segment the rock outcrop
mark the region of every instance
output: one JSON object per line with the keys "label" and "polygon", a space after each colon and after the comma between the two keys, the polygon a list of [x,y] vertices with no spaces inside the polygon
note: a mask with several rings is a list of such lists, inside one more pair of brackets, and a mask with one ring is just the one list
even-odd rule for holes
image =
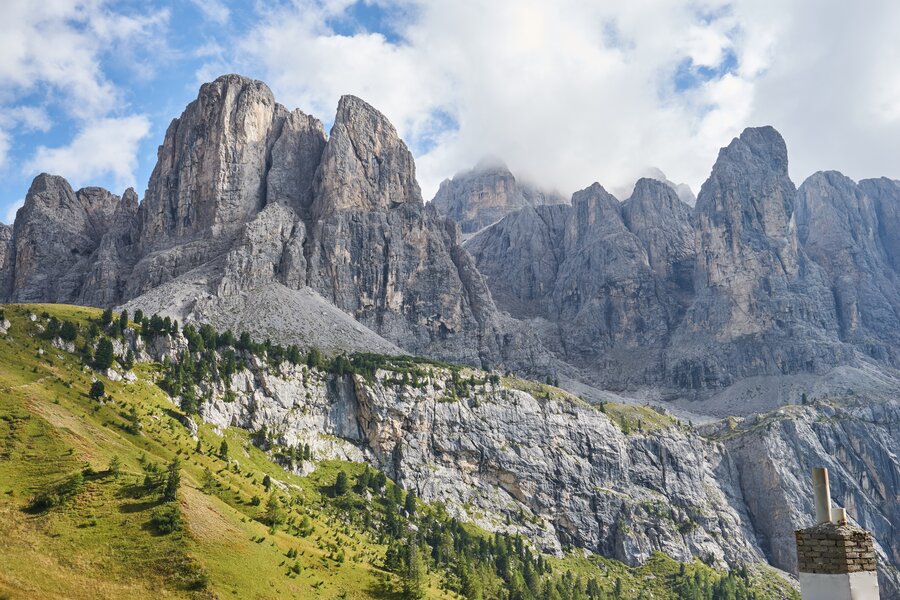
{"label": "rock outcrop", "polygon": [[421,192],[415,176],[415,167],[412,155],[387,118],[367,103],[354,96],[342,96],[339,102],[335,119],[321,162],[315,176],[315,199],[313,205],[314,216],[323,217],[339,211],[353,210],[389,209],[405,203],[422,204]]}
{"label": "rock outcrop", "polygon": [[881,226],[876,201],[850,179],[836,172],[819,172],[807,179],[799,189],[796,217],[799,239],[808,255],[824,268],[830,279],[836,307],[841,339],[851,343],[876,359],[896,363],[900,346],[900,287],[881,234],[888,229]]}
{"label": "rock outcrop", "polygon": [[692,288],[693,236],[688,209],[668,186],[650,179],[641,179],[631,198],[623,205],[597,183],[573,195],[571,206],[542,206],[520,210],[468,240],[465,245],[484,275],[499,307],[519,317],[550,320],[557,328],[542,340],[564,360],[599,375],[604,385],[621,389],[655,379],[662,370],[663,351],[685,308],[686,296]]}
{"label": "rock outcrop", "polygon": [[486,158],[479,162],[472,170],[456,174],[453,178],[442,182],[432,202],[439,213],[456,221],[464,234],[472,234],[498,221],[508,214],[524,208],[545,205],[566,204],[566,199],[557,193],[544,191],[527,183],[517,181],[504,163],[494,158]]}
{"label": "rock outcrop", "polygon": [[0,301],[8,297],[10,292],[13,261],[13,228],[4,224],[0,223]]}
{"label": "rock outcrop", "polygon": [[84,292],[86,274],[93,266],[96,252],[104,235],[112,225],[120,198],[101,188],[87,188],[74,192],[64,178],[42,174],[34,180],[14,225],[12,248],[13,263],[10,299],[16,302],[77,302]]}
{"label": "rock outcrop", "polygon": [[771,127],[748,129],[721,152],[710,176],[701,189],[695,209],[697,237],[697,258],[694,281],[696,296],[677,332],[667,362],[669,377],[680,386],[692,388],[720,387],[749,376],[821,371],[833,365],[852,362],[852,351],[840,344],[833,296],[824,270],[808,258],[798,240],[794,217],[796,190],[788,176],[787,149],[781,136]]}

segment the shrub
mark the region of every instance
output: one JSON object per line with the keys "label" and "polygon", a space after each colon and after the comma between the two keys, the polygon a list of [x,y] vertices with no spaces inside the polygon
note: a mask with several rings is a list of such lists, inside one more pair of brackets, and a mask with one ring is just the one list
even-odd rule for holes
{"label": "shrub", "polygon": [[174,532],[180,530],[182,524],[180,514],[176,506],[170,505],[164,505],[155,510],[151,515],[150,524],[151,528],[159,534],[166,535]]}
{"label": "shrub", "polygon": [[89,396],[93,399],[98,400],[105,395],[105,386],[103,382],[99,380],[92,382],[92,384],[89,392]]}

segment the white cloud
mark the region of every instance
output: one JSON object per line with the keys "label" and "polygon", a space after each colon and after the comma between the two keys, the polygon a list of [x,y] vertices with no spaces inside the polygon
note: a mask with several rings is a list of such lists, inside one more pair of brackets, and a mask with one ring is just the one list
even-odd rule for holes
{"label": "white cloud", "polygon": [[24,206],[24,199],[21,199],[9,205],[6,211],[3,222],[9,225],[12,225],[15,219],[16,213],[18,209]]}
{"label": "white cloud", "polygon": [[8,158],[8,154],[10,146],[9,134],[2,129],[0,129],[0,170],[6,166]]}
{"label": "white cloud", "polygon": [[230,11],[227,5],[221,0],[190,0],[202,13],[205,17],[216,24],[223,25],[227,23],[230,17]]}
{"label": "white cloud", "polygon": [[101,64],[101,57],[110,53],[129,53],[136,44],[144,45],[168,20],[168,11],[162,11],[140,16],[129,16],[117,13],[102,0],[88,0],[33,2],[26,0],[5,0],[0,21],[0,83],[6,97],[28,94],[43,86],[49,86],[51,93],[60,95],[59,104],[65,112],[79,119],[88,119],[106,115],[122,102],[121,91],[104,74]]}
{"label": "white cloud", "polygon": [[143,115],[122,118],[105,118],[90,123],[77,133],[69,145],[55,148],[39,147],[32,158],[25,165],[23,171],[27,176],[42,172],[65,176],[75,188],[89,184],[101,176],[112,175],[119,189],[136,185],[134,174],[138,144],[150,131],[150,121]]}
{"label": "white cloud", "polygon": [[[234,55],[203,70],[249,69],[272,85],[278,99],[330,121],[339,95],[356,93],[383,111],[417,152],[418,174],[427,198],[441,179],[491,153],[502,156],[515,172],[568,192],[598,180],[611,189],[626,184],[649,166],[659,166],[671,179],[697,186],[706,178],[720,148],[747,126],[773,124],[786,136],[792,160],[792,173],[798,181],[818,168],[839,168],[854,178],[882,173],[900,178],[900,77],[895,67],[900,56],[900,4],[879,0],[863,5],[834,0],[658,0],[652,3],[504,0],[489,3],[469,1],[381,0],[371,3],[401,15],[395,22],[401,41],[394,43],[379,33],[336,34],[328,23],[347,14],[348,0],[296,0],[267,11],[235,47]],[[693,66],[686,90],[675,90],[675,76],[687,64]],[[458,123],[458,129],[445,130],[447,117]]]}

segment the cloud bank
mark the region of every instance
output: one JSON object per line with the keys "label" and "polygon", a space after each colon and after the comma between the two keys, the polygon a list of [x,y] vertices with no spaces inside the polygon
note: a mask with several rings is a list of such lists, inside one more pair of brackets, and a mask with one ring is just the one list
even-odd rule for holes
{"label": "cloud bank", "polygon": [[272,85],[279,100],[329,120],[341,93],[359,94],[388,115],[417,154],[418,174],[427,197],[441,180],[489,153],[502,156],[515,172],[569,193],[596,180],[611,188],[626,186],[650,166],[660,167],[673,180],[687,182],[696,190],[707,176],[719,150],[746,126],[772,124],[785,135],[791,154],[793,176],[799,181],[818,169],[836,168],[855,178],[884,174],[900,178],[900,75],[895,67],[900,51],[900,5],[887,0],[857,4],[834,0],[662,0],[641,3],[511,0],[489,2],[392,0],[366,2],[298,0],[265,9],[258,22],[238,42],[231,61],[208,66],[206,74],[229,67],[251,70]]}

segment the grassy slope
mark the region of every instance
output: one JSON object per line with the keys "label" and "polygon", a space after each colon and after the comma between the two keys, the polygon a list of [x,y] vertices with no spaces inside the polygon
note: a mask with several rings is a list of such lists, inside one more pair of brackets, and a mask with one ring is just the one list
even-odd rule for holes
{"label": "grassy slope", "polygon": [[[93,374],[82,369],[80,360],[33,336],[26,314],[46,311],[57,317],[84,321],[100,312],[78,307],[48,305],[4,308],[13,325],[7,337],[0,336],[0,539],[4,540],[3,564],[0,570],[0,598],[119,598],[132,597],[249,598],[306,597],[329,598],[392,598],[387,582],[393,577],[379,568],[385,549],[363,530],[348,523],[323,494],[340,468],[354,474],[361,466],[326,462],[309,477],[298,477],[281,469],[250,443],[247,432],[233,428],[223,432],[229,446],[230,466],[216,454],[223,438],[204,423],[200,425],[201,453],[178,419],[178,410],[151,381],[158,368],[153,365],[138,365],[139,380],[132,384],[104,380],[113,402],[101,405],[87,397]],[[555,573],[567,571],[598,578],[607,590],[621,577],[628,598],[653,591],[653,598],[668,598],[667,577],[679,564],[661,555],[638,570],[599,557],[577,558],[553,559]],[[156,535],[147,524],[161,501],[157,495],[143,493],[141,458],[164,465],[177,455],[182,459],[182,480],[178,506],[187,527],[170,535]],[[274,531],[254,519],[263,509],[267,495],[260,482],[269,473],[290,509],[290,522],[298,523],[305,516],[312,521],[313,532],[305,537],[282,530]],[[24,510],[33,494],[87,466],[98,473],[87,479],[84,491],[64,505],[36,515]],[[127,432],[125,414],[134,405],[144,428],[139,436]],[[430,598],[457,597],[439,589],[439,574],[431,574]],[[122,472],[118,479],[104,472],[114,454],[122,460]],[[214,473],[215,485],[204,490],[205,470]],[[299,575],[288,570],[296,562],[301,566]],[[252,506],[250,499],[261,497],[263,506]],[[297,550],[297,559],[285,557],[289,549]],[[688,570],[708,568],[696,562]],[[347,560],[336,560],[341,549]]]}

